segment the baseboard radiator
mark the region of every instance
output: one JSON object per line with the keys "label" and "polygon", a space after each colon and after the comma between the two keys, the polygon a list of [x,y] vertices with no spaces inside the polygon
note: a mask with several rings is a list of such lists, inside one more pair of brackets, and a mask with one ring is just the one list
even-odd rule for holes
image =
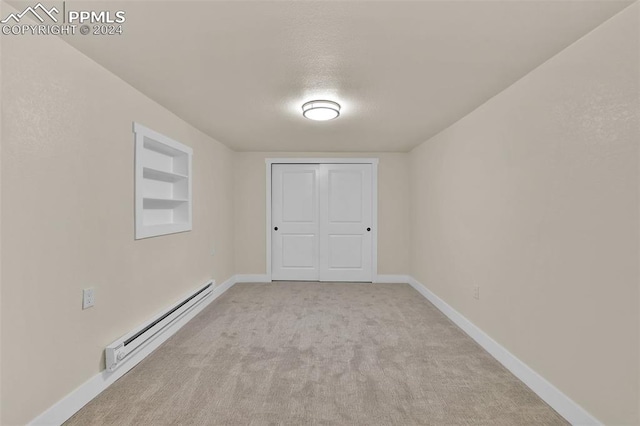
{"label": "baseboard radiator", "polygon": [[190,311],[208,297],[209,297],[213,290],[213,281],[212,280],[192,294],[144,324],[107,346],[105,350],[107,369],[112,372],[125,362],[132,354],[165,331],[172,324]]}

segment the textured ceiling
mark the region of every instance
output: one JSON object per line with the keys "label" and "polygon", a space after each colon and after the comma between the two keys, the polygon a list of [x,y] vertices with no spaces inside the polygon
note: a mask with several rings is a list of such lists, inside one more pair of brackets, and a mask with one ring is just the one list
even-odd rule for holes
{"label": "textured ceiling", "polygon": [[[456,121],[632,2],[626,1],[475,1],[375,2],[114,2],[73,2],[74,8],[125,10],[127,18],[122,36],[76,36],[65,38],[72,45],[191,124],[237,151],[408,151]],[[316,98],[331,99],[343,104],[342,117],[328,122],[313,122],[301,116],[301,104]]]}

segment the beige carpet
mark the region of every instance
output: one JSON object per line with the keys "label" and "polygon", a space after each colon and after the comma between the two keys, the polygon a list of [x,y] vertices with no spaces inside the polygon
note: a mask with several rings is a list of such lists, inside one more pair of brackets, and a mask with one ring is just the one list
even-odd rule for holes
{"label": "beige carpet", "polygon": [[562,418],[412,288],[405,284],[278,283],[268,284],[237,284],[213,303],[144,361],[87,405],[65,424],[71,425],[312,425],[520,425],[567,424]]}

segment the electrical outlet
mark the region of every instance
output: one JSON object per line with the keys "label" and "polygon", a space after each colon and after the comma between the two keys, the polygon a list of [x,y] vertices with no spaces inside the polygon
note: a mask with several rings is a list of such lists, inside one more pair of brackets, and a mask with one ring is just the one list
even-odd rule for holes
{"label": "electrical outlet", "polygon": [[215,246],[212,246],[211,249],[210,254],[211,256],[215,256]]}
{"label": "electrical outlet", "polygon": [[93,288],[89,288],[87,289],[83,289],[83,303],[82,307],[83,309],[87,309],[95,305],[95,292]]}
{"label": "electrical outlet", "polygon": [[474,285],[474,299],[478,300],[480,297],[480,286],[476,285],[475,287]]}

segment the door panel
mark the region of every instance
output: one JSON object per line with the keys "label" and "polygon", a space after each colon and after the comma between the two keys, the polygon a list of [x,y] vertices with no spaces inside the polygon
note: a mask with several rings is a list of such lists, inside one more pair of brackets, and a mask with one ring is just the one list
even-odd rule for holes
{"label": "door panel", "polygon": [[328,184],[329,221],[334,224],[341,223],[361,223],[363,219],[362,180],[362,174],[360,171],[344,170],[330,170],[327,172]]}
{"label": "door panel", "polygon": [[300,171],[291,170],[282,172],[282,221],[288,223],[313,223],[317,222],[317,193],[316,189],[317,170],[302,170]]}
{"label": "door panel", "polygon": [[272,280],[307,280],[314,281],[319,279],[318,257],[319,207],[319,164],[273,164],[272,172]]}
{"label": "door panel", "polygon": [[320,169],[320,281],[359,281],[368,282],[372,281],[372,233],[366,229],[372,227],[372,166],[368,164],[321,164]]}
{"label": "door panel", "polygon": [[350,269],[363,267],[363,252],[362,254],[363,239],[362,235],[329,235],[329,251],[328,267],[331,269],[336,269],[345,268]]}
{"label": "door panel", "polygon": [[287,268],[315,268],[317,263],[316,258],[317,235],[311,234],[306,235],[302,234],[282,234],[282,267]]}

